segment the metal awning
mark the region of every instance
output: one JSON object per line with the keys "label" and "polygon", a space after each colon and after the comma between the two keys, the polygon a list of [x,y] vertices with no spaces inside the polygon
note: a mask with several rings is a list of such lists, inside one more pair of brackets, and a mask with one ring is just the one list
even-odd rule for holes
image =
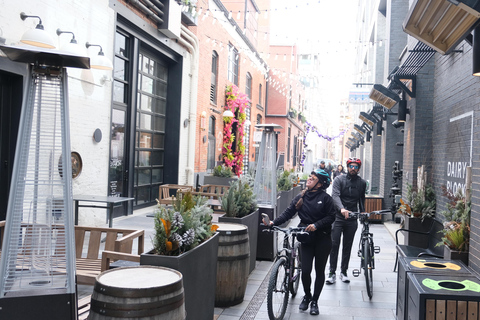
{"label": "metal awning", "polygon": [[406,59],[399,68],[395,75],[398,76],[411,76],[416,75],[419,71],[434,55],[436,51],[426,44],[420,41],[419,40],[413,49],[409,51],[408,57]]}
{"label": "metal awning", "polygon": [[459,43],[465,39],[480,21],[480,2],[471,0],[415,0],[411,6],[409,11],[403,23],[403,28],[404,32],[429,45],[437,51],[443,54],[449,54]]}

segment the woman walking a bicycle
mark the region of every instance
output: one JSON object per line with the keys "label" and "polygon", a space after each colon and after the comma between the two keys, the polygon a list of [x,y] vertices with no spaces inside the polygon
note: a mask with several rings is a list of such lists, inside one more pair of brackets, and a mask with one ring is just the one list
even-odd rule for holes
{"label": "woman walking a bicycle", "polygon": [[330,266],[329,275],[326,281],[327,284],[332,284],[336,282],[336,270],[341,236],[343,235],[343,241],[340,278],[344,283],[350,283],[347,273],[354,237],[358,226],[357,217],[349,218],[349,212],[365,212],[365,204],[366,182],[357,174],[360,168],[362,163],[360,159],[356,158],[349,158],[347,161],[347,175],[340,175],[334,181],[332,189],[332,196],[337,212],[332,232],[332,238],[333,244],[330,256]]}
{"label": "woman walking a bicycle", "polygon": [[[297,211],[301,222],[298,226],[305,226],[309,234],[303,237],[299,235],[297,238],[302,243],[301,248],[301,266],[302,274],[301,278],[304,289],[305,295],[298,308],[303,311],[307,310],[310,304],[310,315],[319,315],[318,300],[324,284],[325,278],[325,269],[332,245],[331,235],[331,226],[335,219],[335,212],[333,200],[325,191],[330,184],[330,177],[326,171],[318,169],[311,173],[306,183],[306,189],[294,198],[288,208],[279,216],[275,220],[270,222],[270,226],[274,225],[277,226],[282,224],[293,218]],[[316,278],[314,284],[314,290],[312,296],[311,289],[312,280],[311,275],[314,258]]]}

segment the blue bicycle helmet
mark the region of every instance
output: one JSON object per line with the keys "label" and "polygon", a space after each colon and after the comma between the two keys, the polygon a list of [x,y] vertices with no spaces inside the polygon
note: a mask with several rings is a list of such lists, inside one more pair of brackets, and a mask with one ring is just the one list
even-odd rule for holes
{"label": "blue bicycle helmet", "polygon": [[330,177],[326,171],[322,169],[316,169],[314,172],[313,170],[311,174],[313,174],[318,178],[320,183],[322,184],[322,189],[326,189],[329,187],[330,183]]}

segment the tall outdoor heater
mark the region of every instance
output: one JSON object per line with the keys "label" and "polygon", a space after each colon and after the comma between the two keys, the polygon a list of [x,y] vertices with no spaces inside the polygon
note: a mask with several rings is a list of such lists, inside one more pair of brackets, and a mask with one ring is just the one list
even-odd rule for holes
{"label": "tall outdoor heater", "polygon": [[[276,154],[277,138],[275,130],[283,128],[276,124],[259,124],[254,127],[263,129],[255,178],[254,191],[257,196],[257,201],[260,213],[265,213],[273,220],[276,216],[277,189],[276,188],[277,183],[276,170]],[[272,261],[276,255],[278,244],[277,238],[275,233],[263,232],[266,227],[260,225],[257,244],[257,260],[268,260]],[[261,215],[260,220],[261,223]]]}
{"label": "tall outdoor heater", "polygon": [[72,201],[72,182],[67,79],[66,67],[90,68],[89,58],[65,53],[55,50],[28,47],[0,45],[0,49],[10,60],[26,63],[29,71],[28,78],[24,81],[25,87],[7,213],[6,226],[0,264],[0,319],[76,319],[74,219]]}

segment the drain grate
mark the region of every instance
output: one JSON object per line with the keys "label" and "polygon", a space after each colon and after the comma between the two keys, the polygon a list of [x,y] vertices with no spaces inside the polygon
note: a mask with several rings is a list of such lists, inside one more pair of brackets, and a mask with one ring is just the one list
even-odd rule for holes
{"label": "drain grate", "polygon": [[254,319],[267,295],[268,284],[270,276],[271,270],[271,268],[255,294],[244,312],[241,317],[240,320],[252,320]]}

